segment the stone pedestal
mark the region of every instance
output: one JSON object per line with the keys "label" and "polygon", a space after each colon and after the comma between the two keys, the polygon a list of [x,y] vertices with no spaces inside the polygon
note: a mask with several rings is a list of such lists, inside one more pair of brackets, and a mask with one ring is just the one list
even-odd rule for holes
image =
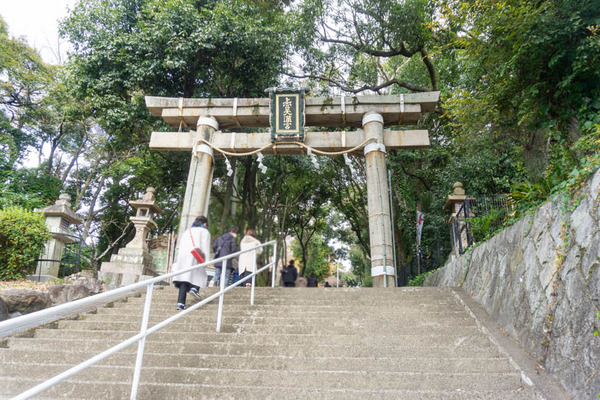
{"label": "stone pedestal", "polygon": [[35,274],[35,280],[46,281],[57,278],[65,244],[78,240],[75,236],[70,233],[69,226],[73,224],[78,225],[82,224],[83,220],[77,216],[71,208],[71,197],[67,194],[62,193],[59,197],[55,204],[40,210],[44,214],[47,226],[52,235],[52,239],[46,244],[44,253],[40,255],[38,265]]}
{"label": "stone pedestal", "polygon": [[145,277],[156,276],[157,274],[152,268],[152,257],[149,252],[148,248],[147,239],[150,232],[156,225],[152,218],[154,214],[161,214],[164,212],[155,204],[155,190],[152,188],[148,188],[146,193],[140,200],[128,202],[137,210],[135,216],[129,218],[134,224],[136,232],[133,240],[128,243],[126,247],[119,250],[118,254],[112,254],[110,262],[102,262],[99,278],[117,286],[123,286],[143,280]]}
{"label": "stone pedestal", "polygon": [[99,276],[102,280],[115,284],[116,287],[138,282],[142,276],[157,276],[156,272],[151,268],[152,262],[152,258],[148,251],[144,251],[143,249],[131,248],[126,247],[119,250],[118,254],[112,255],[110,262],[103,262]]}

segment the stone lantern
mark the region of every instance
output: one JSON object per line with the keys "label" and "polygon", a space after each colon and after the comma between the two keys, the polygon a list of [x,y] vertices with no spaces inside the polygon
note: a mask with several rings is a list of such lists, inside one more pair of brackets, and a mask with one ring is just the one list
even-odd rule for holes
{"label": "stone lantern", "polygon": [[[453,186],[453,192],[448,195],[448,199],[442,208],[451,211],[451,215],[448,222],[451,224],[451,235],[453,243],[453,256],[459,256],[472,242],[471,236],[465,226],[467,223],[464,218],[468,218],[472,217],[470,210],[466,208],[461,209],[467,200],[472,200],[473,198],[465,196],[465,191],[461,182],[456,182]],[[461,218],[459,213],[463,214]]]}
{"label": "stone lantern", "polygon": [[126,245],[126,247],[119,250],[118,254],[112,254],[110,262],[101,263],[101,276],[111,275],[113,276],[109,279],[118,285],[125,285],[137,282],[141,276],[148,275],[154,276],[157,275],[152,269],[152,257],[149,253],[147,241],[148,236],[151,230],[157,226],[153,219],[154,214],[161,214],[164,212],[156,205],[155,198],[156,189],[149,187],[141,199],[128,202],[136,211],[136,215],[129,218],[134,224],[136,230],[134,239]]}
{"label": "stone lantern", "polygon": [[46,244],[44,253],[40,257],[36,271],[35,276],[30,278],[42,281],[46,281],[57,278],[64,248],[66,243],[77,241],[78,238],[69,233],[69,225],[81,225],[83,221],[71,208],[71,196],[63,192],[54,204],[38,211],[44,214],[46,224],[53,238]]}

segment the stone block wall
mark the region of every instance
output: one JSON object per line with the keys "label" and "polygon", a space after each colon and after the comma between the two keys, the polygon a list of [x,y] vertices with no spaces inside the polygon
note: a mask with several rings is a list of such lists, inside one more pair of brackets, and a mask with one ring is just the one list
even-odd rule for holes
{"label": "stone block wall", "polygon": [[515,338],[524,349],[560,382],[573,399],[597,399],[600,392],[600,336],[593,335],[600,325],[600,320],[596,315],[600,309],[600,172],[597,171],[574,197],[558,196],[541,206],[534,214],[526,216],[488,241],[471,249],[464,255],[448,262],[444,267],[426,279],[425,286],[461,286],[495,318],[506,333]]}

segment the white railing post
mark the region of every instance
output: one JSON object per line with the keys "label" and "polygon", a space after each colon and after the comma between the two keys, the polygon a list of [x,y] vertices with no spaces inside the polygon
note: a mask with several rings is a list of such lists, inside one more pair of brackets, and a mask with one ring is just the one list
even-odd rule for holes
{"label": "white railing post", "polygon": [[251,286],[251,306],[255,305],[254,304],[255,289],[256,277],[256,272],[257,266],[256,257],[257,255],[256,248],[253,252],[253,266],[252,273],[253,271]]}
{"label": "white railing post", "polygon": [[272,288],[276,287],[275,286],[275,278],[277,266],[277,242],[276,240],[274,244],[273,257],[273,264],[272,269],[273,267],[272,278]]}
{"label": "white railing post", "polygon": [[152,283],[147,286],[146,296],[141,325],[140,334],[144,335],[138,343],[138,348],[134,373],[131,392],[130,400],[136,400],[140,377],[145,345],[146,333],[147,329],[150,311],[152,299],[153,289],[154,283]]}
{"label": "white railing post", "polygon": [[222,265],[220,281],[220,291],[218,312],[216,332],[219,333],[221,330],[222,318],[224,299],[224,289],[226,286],[225,278],[227,262],[227,259],[222,261]]}

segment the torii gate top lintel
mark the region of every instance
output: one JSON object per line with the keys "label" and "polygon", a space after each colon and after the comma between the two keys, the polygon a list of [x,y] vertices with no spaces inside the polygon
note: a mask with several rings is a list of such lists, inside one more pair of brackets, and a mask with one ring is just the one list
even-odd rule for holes
{"label": "torii gate top lintel", "polygon": [[[393,95],[348,96],[326,97],[305,97],[306,126],[337,126],[362,127],[362,117],[369,112],[376,112],[383,116],[384,126],[395,125],[415,125],[423,112],[433,112],[439,99],[440,92],[416,93]],[[270,114],[270,98],[170,98],[146,96],[145,100],[147,107],[154,116],[161,117],[173,127],[179,127],[182,123],[195,128],[198,116],[215,117],[221,129],[230,129],[238,127],[268,127]]]}

